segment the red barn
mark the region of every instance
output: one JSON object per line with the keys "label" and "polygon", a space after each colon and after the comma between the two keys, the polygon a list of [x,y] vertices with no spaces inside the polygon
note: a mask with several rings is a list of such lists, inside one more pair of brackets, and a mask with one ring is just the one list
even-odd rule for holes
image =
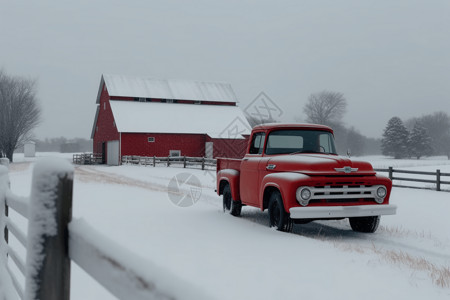
{"label": "red barn", "polygon": [[158,80],[146,78],[112,75],[102,75],[97,98],[97,110],[92,130],[93,152],[97,154],[101,154],[105,163],[113,165],[120,164],[120,157],[127,155],[152,156],[235,157],[243,157],[251,129],[242,111],[237,105],[237,100],[234,92],[230,84],[226,83],[177,80]]}

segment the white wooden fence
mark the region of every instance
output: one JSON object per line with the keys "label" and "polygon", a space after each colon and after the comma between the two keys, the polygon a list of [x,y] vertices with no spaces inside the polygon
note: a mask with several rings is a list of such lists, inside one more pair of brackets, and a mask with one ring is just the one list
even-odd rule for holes
{"label": "white wooden fence", "polygon": [[168,167],[173,165],[182,166],[185,168],[194,167],[198,167],[203,170],[207,167],[216,167],[216,159],[211,158],[199,157],[193,157],[181,156],[175,157],[171,156],[167,157],[161,157],[129,156],[122,156],[122,164],[138,164],[148,166],[152,166],[163,165]]}
{"label": "white wooden fence", "polygon": [[[398,187],[412,188],[419,189],[434,189],[437,191],[450,191],[449,187],[450,183],[450,173],[443,173],[438,169],[434,172],[417,171],[405,170],[394,169],[393,167],[390,167],[386,169],[374,169],[375,171],[383,173],[387,173],[388,177],[393,181],[393,186]],[[432,187],[423,186],[415,186],[400,184],[397,183],[398,181],[403,182],[403,181],[421,183],[432,184]],[[396,176],[396,174],[407,174],[418,175],[423,178],[404,177]],[[443,184],[447,186],[446,188],[442,188]]]}
{"label": "white wooden fence", "polygon": [[[36,163],[34,170],[31,197],[25,198],[15,196],[10,190],[7,166],[0,165],[0,228],[4,233],[4,238],[0,238],[0,268],[6,269],[17,294],[12,300],[17,298],[29,300],[41,299],[50,300],[70,300],[70,265],[72,260],[119,299],[213,299],[199,289],[183,281],[173,274],[159,268],[144,260],[136,261],[136,255],[98,232],[83,220],[72,221],[72,207],[73,167],[65,160],[48,160]],[[28,232],[26,233],[19,229],[10,218],[8,213],[11,208],[28,220]],[[22,260],[14,249],[8,243],[10,233],[26,248],[26,262]],[[10,262],[15,264],[24,277],[25,287],[22,286],[9,266]],[[0,290],[0,299],[11,295]]]}
{"label": "white wooden fence", "polygon": [[82,165],[93,164],[101,164],[103,159],[102,154],[90,153],[83,153],[79,154],[73,154],[73,163],[76,164]]}

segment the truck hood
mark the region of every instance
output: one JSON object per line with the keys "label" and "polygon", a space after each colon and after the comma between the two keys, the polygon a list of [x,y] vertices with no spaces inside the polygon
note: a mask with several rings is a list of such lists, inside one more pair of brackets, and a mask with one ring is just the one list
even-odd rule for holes
{"label": "truck hood", "polygon": [[360,175],[358,176],[376,175],[371,164],[367,162],[357,161],[353,161],[345,157],[325,154],[295,154],[293,155],[287,155],[277,156],[270,159],[267,162],[266,168],[275,172],[300,172],[311,176],[326,175],[342,176],[343,175]]}

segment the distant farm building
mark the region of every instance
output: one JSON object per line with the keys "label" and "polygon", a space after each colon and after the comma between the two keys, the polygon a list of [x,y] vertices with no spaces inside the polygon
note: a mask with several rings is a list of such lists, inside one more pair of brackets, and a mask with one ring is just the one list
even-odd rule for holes
{"label": "distant farm building", "polygon": [[24,144],[24,157],[35,157],[36,147],[36,146],[35,142],[31,141],[29,141]]}
{"label": "distant farm building", "polygon": [[241,109],[237,105],[237,100],[231,85],[226,83],[173,80],[159,80],[135,77],[112,75],[102,75],[97,98],[97,110],[92,130],[93,152],[102,155],[105,163],[112,165],[118,165],[122,156],[130,155],[163,157],[172,156],[213,157],[243,157],[251,128]]}

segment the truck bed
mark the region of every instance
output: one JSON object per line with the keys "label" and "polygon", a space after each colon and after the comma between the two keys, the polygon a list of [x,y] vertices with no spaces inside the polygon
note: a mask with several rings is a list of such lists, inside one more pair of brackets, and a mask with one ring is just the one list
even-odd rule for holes
{"label": "truck bed", "polygon": [[224,169],[231,169],[235,170],[240,171],[240,167],[241,165],[242,159],[224,158],[217,158],[217,172]]}

